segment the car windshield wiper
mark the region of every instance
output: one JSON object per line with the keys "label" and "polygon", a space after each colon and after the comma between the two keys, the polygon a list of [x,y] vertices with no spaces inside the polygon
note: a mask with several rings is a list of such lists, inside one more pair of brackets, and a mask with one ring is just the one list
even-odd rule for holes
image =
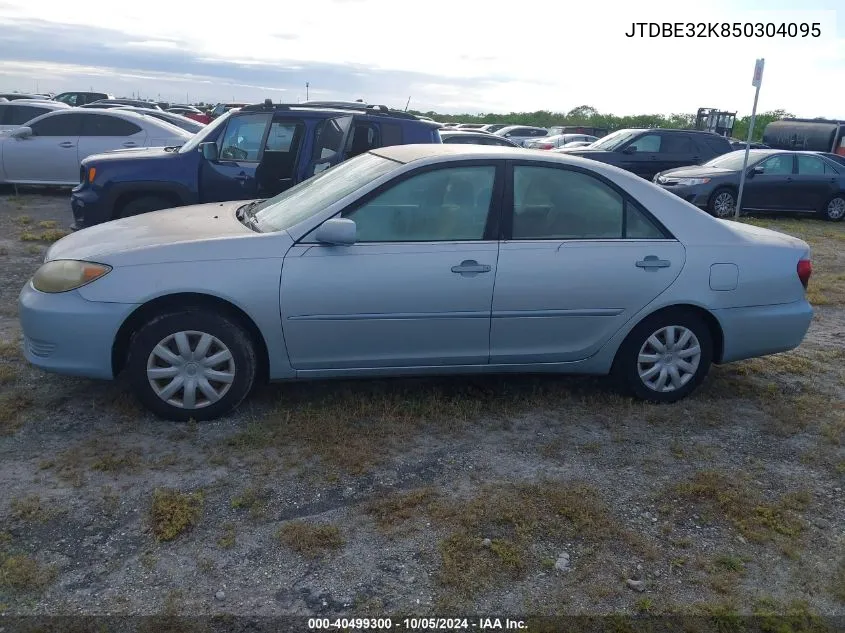
{"label": "car windshield wiper", "polygon": [[257,232],[261,232],[258,228],[255,211],[254,208],[264,200],[255,200],[237,209],[236,215],[237,219],[245,224],[250,228]]}

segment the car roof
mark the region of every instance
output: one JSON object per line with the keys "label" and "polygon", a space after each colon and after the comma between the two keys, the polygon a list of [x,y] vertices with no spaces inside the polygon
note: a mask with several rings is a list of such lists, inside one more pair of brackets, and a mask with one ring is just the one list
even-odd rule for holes
{"label": "car roof", "polygon": [[509,125],[497,131],[500,132],[513,128],[519,128],[538,129],[544,130],[548,129],[540,126],[526,125],[515,124],[517,125]]}
{"label": "car roof", "polygon": [[72,107],[67,104],[47,99],[20,99],[4,102],[8,105],[33,106],[47,106],[56,109],[69,109]]}
{"label": "car roof", "polygon": [[[514,157],[514,152],[518,151],[520,156],[524,156],[526,151],[532,151],[516,147],[506,147],[490,145],[473,145],[428,143],[392,146],[371,150],[370,153],[404,164],[420,160],[444,158],[443,159],[464,157],[468,159],[477,158],[505,159]],[[536,150],[538,156],[543,156],[549,153],[541,150]]]}

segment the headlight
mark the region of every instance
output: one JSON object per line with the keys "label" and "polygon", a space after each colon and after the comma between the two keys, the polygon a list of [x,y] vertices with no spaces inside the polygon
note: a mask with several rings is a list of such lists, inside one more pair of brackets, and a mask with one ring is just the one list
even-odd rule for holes
{"label": "headlight", "polygon": [[90,262],[70,260],[53,260],[42,265],[36,272],[32,279],[33,287],[41,292],[50,293],[58,293],[73,290],[89,283],[103,276],[113,269],[109,266]]}
{"label": "headlight", "polygon": [[666,178],[664,182],[670,182],[678,185],[685,186],[690,186],[695,185],[706,184],[710,182],[711,178],[679,178],[675,179],[671,178]]}

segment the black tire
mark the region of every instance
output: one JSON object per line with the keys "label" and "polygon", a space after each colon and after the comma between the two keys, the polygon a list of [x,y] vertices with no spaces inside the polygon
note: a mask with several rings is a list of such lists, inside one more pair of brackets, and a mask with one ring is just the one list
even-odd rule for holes
{"label": "black tire", "polygon": [[[735,191],[728,187],[720,187],[713,192],[708,201],[707,209],[709,213],[715,217],[724,219],[725,218],[733,217],[735,213],[737,195]],[[730,200],[730,209],[723,208],[723,203],[729,198]]]}
{"label": "black tire", "polygon": [[[713,339],[708,326],[701,316],[687,310],[676,309],[659,312],[646,318],[629,333],[617,352],[612,371],[613,378],[624,393],[649,402],[664,403],[675,402],[689,395],[705,378],[712,362],[713,354]],[[650,387],[640,378],[638,361],[641,349],[652,334],[658,333],[667,326],[677,326],[685,328],[691,332],[697,340],[700,351],[699,363],[695,371],[689,373],[689,379],[684,378],[687,373],[681,376],[686,381],[683,385],[671,391],[658,391]]]}
{"label": "black tire", "polygon": [[826,220],[831,221],[842,221],[845,216],[845,192],[837,194],[827,201],[820,211],[820,215]]}
{"label": "black tire", "polygon": [[123,205],[117,214],[117,218],[125,218],[149,212],[171,208],[177,206],[169,199],[165,197],[152,195],[145,195],[133,199]]}
{"label": "black tire", "polygon": [[[135,334],[130,343],[126,369],[132,389],[141,403],[158,416],[172,421],[185,421],[191,419],[198,421],[206,421],[222,416],[236,408],[250,393],[256,378],[257,358],[254,344],[246,330],[236,320],[215,313],[185,310],[166,313],[152,319]],[[186,408],[172,404],[158,396],[147,376],[147,365],[154,348],[168,337],[177,333],[188,331],[208,334],[216,340],[209,352],[221,349],[217,342],[229,349],[232,365],[227,365],[235,376],[230,383],[211,381],[212,386],[218,385],[218,391],[226,390],[218,400],[213,402],[198,392],[197,408]],[[191,368],[185,366],[183,376],[194,375],[198,364]],[[184,389],[179,388],[172,398],[184,397]],[[164,386],[170,379],[164,378],[158,384]],[[196,343],[191,343],[191,349],[196,350]]]}

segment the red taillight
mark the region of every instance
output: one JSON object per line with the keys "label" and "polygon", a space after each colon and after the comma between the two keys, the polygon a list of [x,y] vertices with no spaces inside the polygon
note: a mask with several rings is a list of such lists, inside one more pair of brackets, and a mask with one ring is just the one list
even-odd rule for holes
{"label": "red taillight", "polygon": [[812,262],[808,259],[803,259],[798,261],[797,268],[797,274],[801,282],[805,289],[808,287],[808,283],[812,273]]}
{"label": "red taillight", "polygon": [[545,144],[539,144],[538,147],[537,145],[538,149],[546,149],[544,150],[552,149],[554,146],[551,144],[543,143]]}

